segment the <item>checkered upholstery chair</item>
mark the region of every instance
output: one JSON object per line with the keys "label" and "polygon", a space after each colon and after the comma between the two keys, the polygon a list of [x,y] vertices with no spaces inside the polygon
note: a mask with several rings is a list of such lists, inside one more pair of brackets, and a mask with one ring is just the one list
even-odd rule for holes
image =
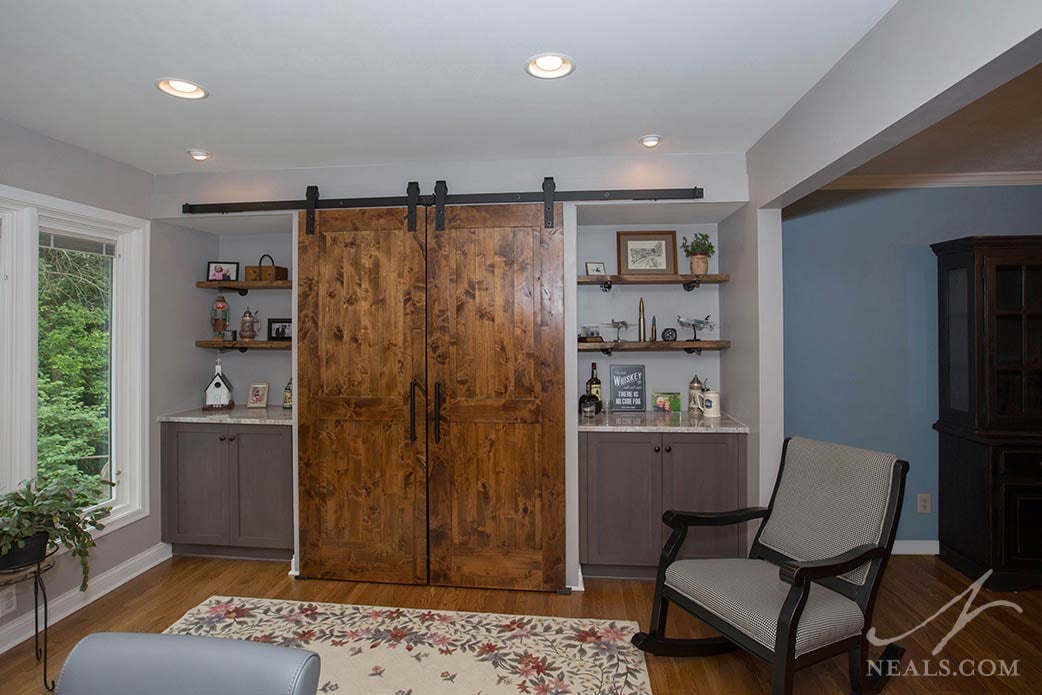
{"label": "checkered upholstery chair", "polygon": [[[790,438],[784,442],[781,467],[769,507],[714,513],[667,511],[662,520],[673,530],[660,559],[650,631],[634,636],[634,645],[651,654],[666,656],[704,656],[742,648],[772,664],[772,695],[789,695],[795,669],[847,652],[853,693],[859,694],[881,689],[887,669],[871,669],[872,677],[867,676],[865,632],[869,627],[875,595],[891,550],[900,512],[908,463],[889,454],[801,438]],[[748,558],[676,560],[689,527],[725,525],[763,519]],[[719,631],[722,637],[695,640],[664,637],[668,604],[675,603]],[[880,661],[900,660],[904,650],[894,643],[885,650]]]}

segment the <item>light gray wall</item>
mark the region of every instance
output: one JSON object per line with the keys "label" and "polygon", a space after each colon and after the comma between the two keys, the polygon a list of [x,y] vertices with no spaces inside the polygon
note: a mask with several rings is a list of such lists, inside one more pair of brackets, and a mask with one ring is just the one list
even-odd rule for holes
{"label": "light gray wall", "polygon": [[1037,0],[900,0],[794,107],[748,151],[751,201],[760,206],[781,207],[803,197],[992,90],[1042,61],[1042,3]]}
{"label": "light gray wall", "polygon": [[[85,150],[50,138],[0,119],[0,184],[18,188],[145,219],[149,217],[152,175]],[[102,537],[91,556],[91,572],[95,576],[141,553],[159,542],[158,507],[158,458],[148,462],[151,470],[151,516]],[[48,591],[52,598],[76,588],[79,583],[79,565],[66,555],[58,558],[58,565],[47,576]],[[1,627],[32,610],[32,587],[24,584],[18,588],[16,611],[0,619]],[[156,290],[157,277],[152,277],[152,292]],[[157,250],[153,238],[153,259]],[[153,367],[157,364],[153,354]]]}
{"label": "light gray wall", "polygon": [[[727,323],[720,318],[719,285],[706,285],[688,293],[678,286],[617,286],[607,293],[594,285],[577,287],[577,317],[580,325],[605,322],[612,318],[631,321],[632,328],[622,334],[623,340],[636,340],[639,299],[644,297],[647,330],[650,337],[652,315],[656,316],[659,336],[665,328],[676,328],[679,340],[690,338],[691,331],[676,324],[676,315],[701,318],[708,314],[721,323],[714,332],[700,332],[700,337],[710,339],[727,338]],[[599,353],[580,353],[578,357],[578,390],[583,394],[593,361],[597,363],[606,401],[611,397],[608,382],[609,366],[613,364],[642,364],[646,366],[648,400],[655,391],[681,392],[682,407],[687,408],[687,385],[695,373],[708,380],[712,388],[722,388],[720,376],[720,352],[708,351],[699,356],[682,353],[616,353],[609,357]],[[585,261],[605,261],[608,274],[617,274],[616,232],[627,230],[676,230],[678,247],[684,235],[690,239],[694,233],[707,233],[717,245],[717,224],[698,224],[694,225],[642,225],[578,226],[577,274],[585,274]],[[680,273],[689,273],[689,261],[678,248],[678,266]],[[616,332],[609,326],[601,326],[601,335],[607,340],[613,340]],[[710,261],[710,273],[718,272],[721,262],[719,252]]]}
{"label": "light gray wall", "polygon": [[544,176],[554,176],[558,190],[573,190],[680,187],[699,186],[704,188],[706,201],[748,201],[745,155],[741,153],[703,154],[670,154],[650,152],[631,156],[479,161],[413,162],[389,165],[350,166],[243,172],[173,174],[156,176],[152,218],[171,218],[180,216],[182,203],[302,199],[307,185],[319,185],[321,196],[327,198],[404,195],[407,181],[420,181],[422,194],[432,193],[435,179],[447,180],[450,194],[513,191],[540,191]]}
{"label": "light gray wall", "polygon": [[72,145],[51,138],[0,118],[0,184],[6,185],[144,219],[150,219],[151,199],[153,178],[151,174]]}
{"label": "light gray wall", "polygon": [[[285,351],[250,350],[245,353],[227,351],[221,356],[223,368],[234,386],[234,398],[237,404],[245,405],[249,384],[269,383],[268,403],[281,405],[283,391],[291,375],[291,352]],[[291,220],[287,219],[286,234],[231,234],[218,237],[218,255],[211,260],[229,260],[240,262],[240,274],[244,273],[245,265],[255,265],[262,254],[269,253],[278,265],[292,266],[292,237]],[[268,318],[290,318],[292,314],[292,294],[286,291],[254,291],[243,297],[234,292],[224,293],[230,308],[230,328],[239,331],[242,314],[248,306],[260,320],[257,339],[266,339]],[[208,306],[206,311],[200,311],[196,324],[200,338],[209,332]],[[211,364],[206,374],[212,374],[212,358],[217,357],[214,351],[210,351]],[[208,300],[211,304],[216,293],[208,290]],[[295,270],[290,268],[290,280]]]}

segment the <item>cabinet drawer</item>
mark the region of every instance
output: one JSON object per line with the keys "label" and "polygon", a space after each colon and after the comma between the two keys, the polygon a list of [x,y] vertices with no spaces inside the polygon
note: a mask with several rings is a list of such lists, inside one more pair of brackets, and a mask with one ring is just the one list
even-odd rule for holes
{"label": "cabinet drawer", "polygon": [[1000,458],[1001,463],[1000,474],[1005,480],[1042,483],[1042,449],[1029,449],[1027,450],[1006,450],[1001,453]]}

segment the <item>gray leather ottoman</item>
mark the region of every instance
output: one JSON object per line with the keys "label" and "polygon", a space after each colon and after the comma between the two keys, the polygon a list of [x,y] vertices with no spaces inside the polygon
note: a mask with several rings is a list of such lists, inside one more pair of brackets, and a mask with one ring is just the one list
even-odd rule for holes
{"label": "gray leather ottoman", "polygon": [[65,662],[57,683],[55,695],[315,695],[320,672],[320,657],[313,652],[239,640],[190,636],[140,633],[96,633],[85,638],[76,645]]}

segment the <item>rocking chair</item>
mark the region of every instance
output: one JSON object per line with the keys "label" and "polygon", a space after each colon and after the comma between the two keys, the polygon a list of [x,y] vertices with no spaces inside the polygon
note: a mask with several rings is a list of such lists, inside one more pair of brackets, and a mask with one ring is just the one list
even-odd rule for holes
{"label": "rocking chair", "polygon": [[[897,644],[887,645],[878,663],[867,663],[866,632],[870,628],[874,599],[891,552],[902,503],[908,463],[889,454],[800,438],[785,439],[779,473],[769,506],[714,513],[666,511],[662,521],[673,529],[660,557],[649,633],[635,634],[632,644],[647,653],[660,656],[707,656],[742,648],[772,665],[772,695],[791,695],[794,670],[847,652],[853,695],[866,695],[883,687],[890,662],[899,662],[905,650]],[[762,518],[748,558],[676,560],[689,527],[730,525]],[[679,639],[665,637],[667,610],[671,601],[720,632],[721,638]]]}

